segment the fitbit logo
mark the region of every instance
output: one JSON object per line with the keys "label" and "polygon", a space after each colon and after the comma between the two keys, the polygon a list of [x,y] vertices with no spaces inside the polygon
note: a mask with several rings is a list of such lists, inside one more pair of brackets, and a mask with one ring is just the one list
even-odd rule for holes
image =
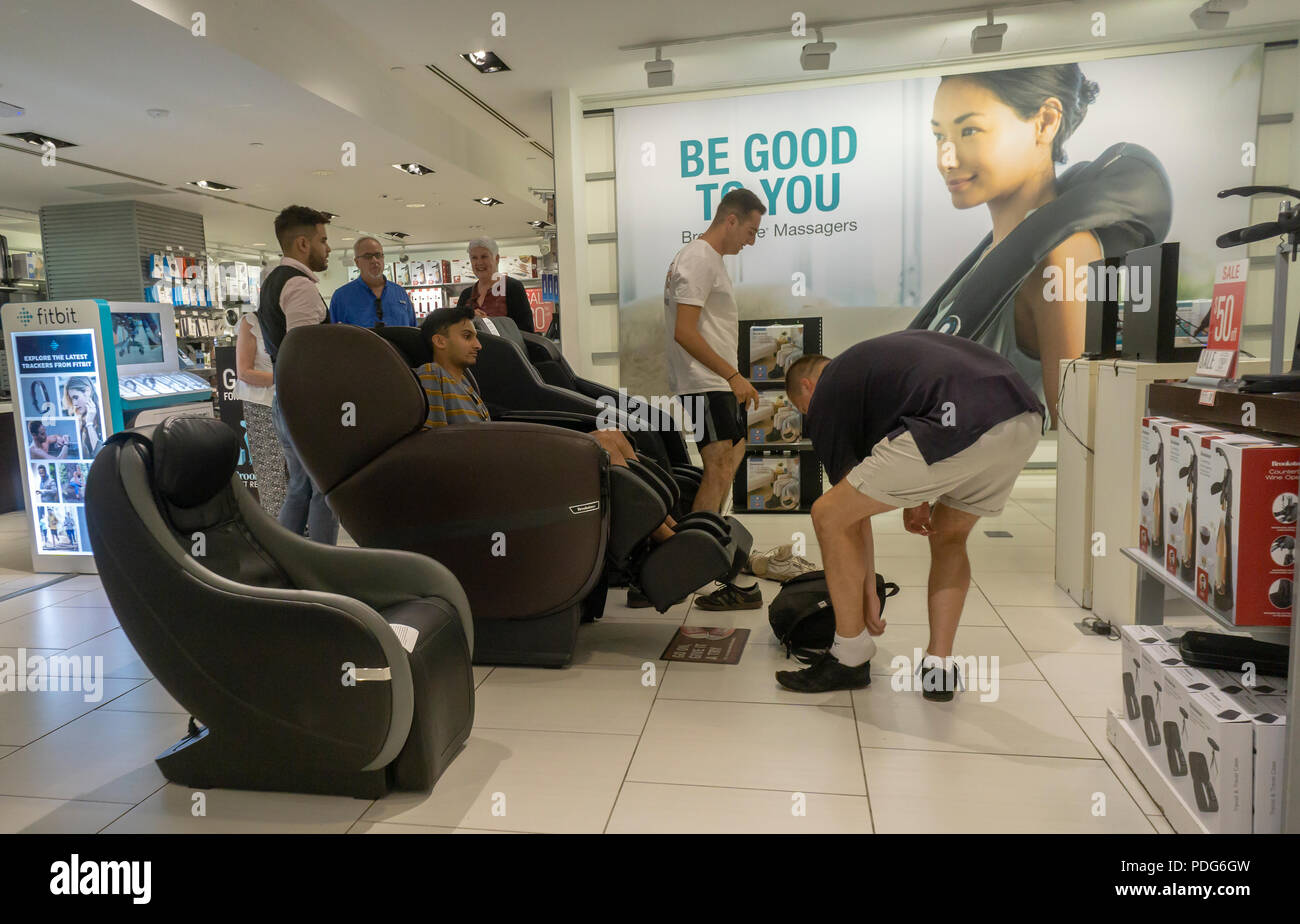
{"label": "fitbit logo", "polygon": [[21,323],[25,325],[29,324],[33,318],[33,316],[25,307],[19,311],[17,316]]}
{"label": "fitbit logo", "polygon": [[36,317],[40,324],[78,324],[76,308],[49,308],[43,306],[37,309]]}
{"label": "fitbit logo", "polygon": [[600,504],[598,500],[576,505],[571,505],[569,508],[571,514],[576,515],[592,512],[599,509]]}

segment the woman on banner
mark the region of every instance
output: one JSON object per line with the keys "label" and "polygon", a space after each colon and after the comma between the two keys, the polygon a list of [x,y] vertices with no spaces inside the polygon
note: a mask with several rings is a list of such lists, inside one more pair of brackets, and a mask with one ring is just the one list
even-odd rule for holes
{"label": "woman on banner", "polygon": [[1079,164],[1057,177],[1055,165],[1066,163],[1065,144],[1085,117],[1099,90],[1074,63],[943,77],[934,100],[932,123],[939,169],[956,209],[987,205],[993,229],[932,296],[910,326],[955,334],[986,345],[1008,359],[1049,409],[1052,429],[1057,426],[1059,360],[1079,357],[1083,351],[1086,303],[1076,285],[1077,274],[1092,262],[1163,240],[1169,228],[1173,203],[1168,178],[1152,153],[1132,144],[1114,144],[1093,161]]}
{"label": "woman on banner", "polygon": [[93,459],[103,444],[102,419],[99,401],[93,380],[84,376],[71,376],[64,385],[63,403],[66,413],[78,419],[77,429],[82,459]]}

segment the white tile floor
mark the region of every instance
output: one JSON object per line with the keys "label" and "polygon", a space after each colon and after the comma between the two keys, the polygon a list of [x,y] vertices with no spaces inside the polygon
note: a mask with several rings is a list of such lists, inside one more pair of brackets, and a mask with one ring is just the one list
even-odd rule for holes
{"label": "white tile floor", "polygon": [[[0,601],[0,651],[103,655],[106,677],[103,701],[85,704],[80,694],[0,693],[0,832],[335,832],[339,833],[676,832],[1170,832],[1159,809],[1106,740],[1104,715],[1119,690],[1119,644],[1073,628],[1083,614],[1052,582],[1055,476],[1026,472],[1001,519],[981,522],[969,545],[974,580],[958,639],[958,654],[999,657],[999,697],[985,703],[975,689],[944,705],[925,702],[918,693],[891,689],[890,658],[926,644],[926,542],[903,531],[897,512],[877,523],[878,569],[904,588],[889,604],[870,689],[805,697],[779,688],[772,673],[788,666],[767,625],[765,610],[718,614],[694,609],[689,600],[665,614],[622,608],[622,591],[613,591],[604,621],[582,627],[574,664],[566,670],[475,668],[476,722],[471,739],[431,794],[394,793],[381,801],[212,789],[199,816],[191,790],[164,782],[152,758],[184,734],[186,715],[134,655],[95,577],[81,577]],[[752,632],[740,665],[671,664],[657,659],[682,623],[749,627]],[[30,574],[21,515],[0,516],[0,598],[52,579]],[[821,560],[808,517],[745,516],[759,550],[805,533],[810,559]],[[1093,815],[1097,792],[1106,794],[1105,815]],[[763,581],[764,598],[770,601],[778,585]],[[1006,530],[1011,537],[991,538],[984,530]]]}

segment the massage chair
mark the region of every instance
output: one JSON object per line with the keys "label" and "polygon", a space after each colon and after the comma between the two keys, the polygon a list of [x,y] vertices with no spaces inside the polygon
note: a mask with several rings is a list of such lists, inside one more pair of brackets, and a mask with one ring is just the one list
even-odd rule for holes
{"label": "massage chair", "polygon": [[[525,409],[575,408],[572,399],[552,392],[553,387],[583,400],[576,407],[586,414],[596,414],[604,408],[626,408],[620,425],[639,452],[669,472],[680,498],[674,517],[688,513],[702,479],[702,470],[691,462],[683,433],[662,410],[629,395],[620,396],[617,389],[577,376],[554,341],[534,333],[521,332],[510,318],[476,319],[482,351],[476,373],[477,381],[492,395],[483,394],[491,409],[495,401],[502,412]],[[530,374],[518,361],[518,352],[537,375]]]}
{"label": "massage chair", "polygon": [[126,637],[160,685],[191,714],[188,733],[155,760],[165,779],[184,785],[379,797],[391,790],[428,790],[442,774],[471,732],[474,710],[471,650],[474,640],[468,599],[456,577],[431,558],[406,552],[333,547],[291,534],[263,511],[237,475],[241,439],[229,425],[211,418],[175,417],[154,426],[122,431],[109,438],[91,466],[87,484],[87,524],[103,588]]}
{"label": "massage chair", "polygon": [[474,615],[475,663],[562,666],[571,660],[579,621],[602,614],[608,570],[627,575],[661,612],[702,585],[732,577],[749,552],[750,538],[743,528],[705,514],[687,519],[671,539],[657,545],[648,538],[672,507],[671,479],[648,462],[615,468],[599,445],[581,430],[585,415],[577,412],[532,413],[501,421],[426,429],[427,399],[412,368],[416,359],[394,345],[419,333],[409,328],[367,329],[345,325],[320,325],[290,330],[277,357],[277,398],[301,462],[353,539],[361,546],[417,551],[443,562],[463,585]]}

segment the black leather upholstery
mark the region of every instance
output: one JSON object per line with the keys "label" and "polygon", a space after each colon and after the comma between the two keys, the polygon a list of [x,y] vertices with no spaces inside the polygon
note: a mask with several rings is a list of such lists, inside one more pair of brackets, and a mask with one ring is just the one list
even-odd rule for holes
{"label": "black leather upholstery", "polygon": [[[166,779],[189,785],[343,794],[374,798],[394,788],[428,789],[467,739],[474,718],[468,602],[453,576],[436,562],[410,553],[338,548],[307,541],[282,528],[262,511],[236,477],[231,428],[214,419],[172,418],[153,428],[125,431],[111,437],[91,467],[86,490],[88,527],[104,589],[130,642],[162,686],[202,724],[156,760]],[[391,626],[394,622],[417,630],[409,653]],[[347,685],[347,664],[363,679]]]}

